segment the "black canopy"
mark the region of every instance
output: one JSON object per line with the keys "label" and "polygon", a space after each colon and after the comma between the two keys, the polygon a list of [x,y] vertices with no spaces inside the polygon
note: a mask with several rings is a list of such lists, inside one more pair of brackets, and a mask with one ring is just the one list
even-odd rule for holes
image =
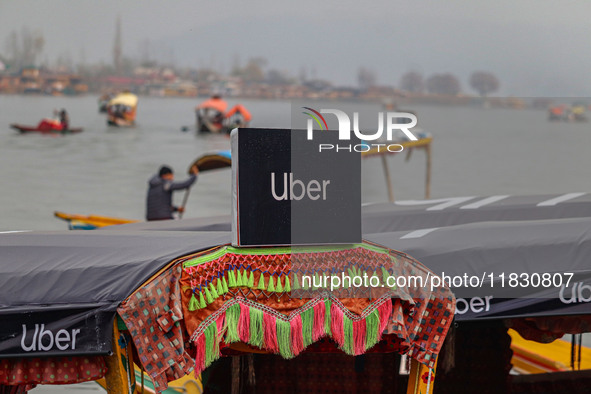
{"label": "black canopy", "polygon": [[[149,278],[177,257],[227,242],[229,236],[216,233],[149,232],[105,231],[70,231],[66,232],[29,232],[0,234],[0,358],[28,354],[34,355],[83,353],[88,354],[105,353],[111,350],[110,342],[112,322],[118,305]],[[60,342],[58,347],[57,339],[59,331]]]}
{"label": "black canopy", "polygon": [[[369,205],[363,208],[363,230],[365,239],[405,252],[423,263],[438,275],[482,277],[479,287],[465,286],[456,289],[459,298],[457,318],[461,320],[548,315],[591,313],[591,195],[582,193],[570,193],[564,195],[519,197],[501,196],[475,197]],[[230,242],[229,217],[206,218],[112,226],[98,231],[41,232],[0,234],[0,357],[47,354],[104,353],[109,352],[112,322],[117,306],[143,283],[177,257]],[[559,274],[562,279],[559,287],[529,286],[507,287],[510,273],[541,274]],[[505,287],[501,289],[499,274],[505,274]],[[565,273],[573,273],[567,286]],[[495,288],[485,285],[492,278]],[[78,336],[75,349],[73,338]]]}
{"label": "black canopy", "polygon": [[[459,197],[364,205],[362,221],[364,238],[391,248],[405,252],[420,261],[437,274],[457,278],[479,278],[478,286],[451,286],[458,297],[457,320],[547,315],[591,313],[591,194],[577,192],[555,195],[519,196],[502,195],[475,197]],[[165,228],[172,231],[192,231],[205,229],[230,230],[229,216],[213,218],[153,224],[143,223],[124,225],[121,229],[136,229]]]}

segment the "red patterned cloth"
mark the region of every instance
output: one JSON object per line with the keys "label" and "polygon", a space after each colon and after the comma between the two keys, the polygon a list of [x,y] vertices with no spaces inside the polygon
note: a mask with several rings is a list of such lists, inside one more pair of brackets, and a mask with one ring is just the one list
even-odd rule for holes
{"label": "red patterned cloth", "polygon": [[[133,338],[141,363],[154,382],[157,393],[166,388],[168,382],[192,371],[200,372],[218,358],[228,344],[244,343],[260,350],[278,354],[287,359],[293,358],[324,338],[334,341],[340,350],[351,355],[358,355],[368,351],[381,341],[384,334],[388,341],[376,347],[409,355],[428,366],[433,366],[453,317],[455,299],[448,288],[424,286],[410,287],[383,286],[359,291],[355,286],[343,286],[336,292],[329,292],[320,286],[304,287],[303,275],[329,275],[335,268],[354,277],[378,277],[384,281],[390,277],[410,276],[426,279],[433,273],[408,255],[375,245],[364,244],[348,249],[312,248],[293,251],[289,248],[255,248],[239,249],[223,246],[193,255],[183,257],[128,298],[118,310]],[[196,360],[189,358],[188,347]]]}
{"label": "red patterned cloth", "polygon": [[[387,334],[395,334],[399,336],[403,353],[430,367],[434,366],[437,355],[442,346],[455,313],[455,299],[448,288],[439,286],[427,287],[408,286],[406,290],[413,301],[409,307],[402,299],[394,299],[393,313],[387,328]],[[398,269],[397,275],[409,278],[423,276],[426,268],[416,260],[408,258],[406,264],[401,264]]]}
{"label": "red patterned cloth", "polygon": [[180,293],[179,280],[181,273],[181,264],[177,263],[140,288],[121,305],[118,311],[132,337],[137,350],[140,362],[153,381],[157,392],[160,392],[167,388],[169,382],[180,378],[194,370],[194,360],[186,353],[183,339],[181,322],[183,315],[180,303]]}
{"label": "red patterned cloth", "polygon": [[31,358],[22,358],[0,359],[0,385],[51,384],[71,384],[100,379],[105,376],[107,369],[103,358],[98,356],[94,357],[82,357]]}

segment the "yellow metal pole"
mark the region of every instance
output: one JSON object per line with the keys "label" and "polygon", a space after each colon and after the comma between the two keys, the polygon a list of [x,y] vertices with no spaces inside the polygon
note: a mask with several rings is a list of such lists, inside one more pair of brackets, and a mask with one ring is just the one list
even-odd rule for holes
{"label": "yellow metal pole", "polygon": [[411,361],[411,369],[407,389],[407,394],[433,394],[436,365],[432,368],[426,366],[413,359]]}
{"label": "yellow metal pole", "polygon": [[388,190],[389,201],[394,203],[394,195],[393,188],[390,176],[386,155],[381,155],[382,163],[387,186]]}
{"label": "yellow metal pole", "polygon": [[430,197],[431,174],[431,143],[429,140],[429,143],[425,146],[426,158],[426,170],[425,191],[425,199],[429,199]]}
{"label": "yellow metal pole", "polygon": [[[127,356],[132,352],[126,352],[126,349],[122,349],[119,343],[120,334],[115,320],[114,324],[113,339],[113,354],[105,358],[106,360],[108,371],[105,377],[107,393],[110,394],[133,394],[129,391],[135,382],[135,374],[128,374],[127,369],[125,364],[133,365]],[[131,347],[131,342],[126,345]]]}

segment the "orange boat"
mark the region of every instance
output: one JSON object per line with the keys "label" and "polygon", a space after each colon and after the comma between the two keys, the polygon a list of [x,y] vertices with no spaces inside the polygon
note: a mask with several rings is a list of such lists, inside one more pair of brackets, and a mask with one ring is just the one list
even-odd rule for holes
{"label": "orange boat", "polygon": [[215,95],[210,98],[196,107],[196,130],[199,132],[222,133],[228,133],[233,129],[237,127],[247,127],[252,117],[249,111],[241,104],[236,105],[226,112],[228,105],[219,95]]}

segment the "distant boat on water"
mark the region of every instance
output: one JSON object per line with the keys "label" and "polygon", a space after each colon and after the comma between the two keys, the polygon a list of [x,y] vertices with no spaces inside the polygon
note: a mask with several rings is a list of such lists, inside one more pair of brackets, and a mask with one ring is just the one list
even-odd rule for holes
{"label": "distant boat on water", "polygon": [[10,127],[16,130],[20,133],[24,134],[33,133],[47,134],[51,135],[64,134],[72,134],[81,132],[84,130],[81,128],[70,128],[66,129],[56,128],[46,128],[42,126],[29,126],[18,124],[11,124]]}
{"label": "distant boat on water", "polygon": [[129,92],[124,92],[117,95],[108,102],[107,107],[107,123],[109,126],[126,127],[130,127],[135,125],[136,113],[138,101],[138,97],[136,95]]}
{"label": "distant boat on water", "polygon": [[548,112],[548,120],[551,121],[578,122],[587,122],[588,120],[586,113],[587,105],[583,103],[576,103],[571,107],[564,104],[549,107]]}
{"label": "distant boat on water", "polygon": [[217,95],[215,95],[210,98],[196,107],[196,128],[197,132],[223,133],[228,133],[233,129],[239,127],[247,127],[252,117],[249,111],[241,104],[236,105],[226,112],[228,106],[227,102]]}

